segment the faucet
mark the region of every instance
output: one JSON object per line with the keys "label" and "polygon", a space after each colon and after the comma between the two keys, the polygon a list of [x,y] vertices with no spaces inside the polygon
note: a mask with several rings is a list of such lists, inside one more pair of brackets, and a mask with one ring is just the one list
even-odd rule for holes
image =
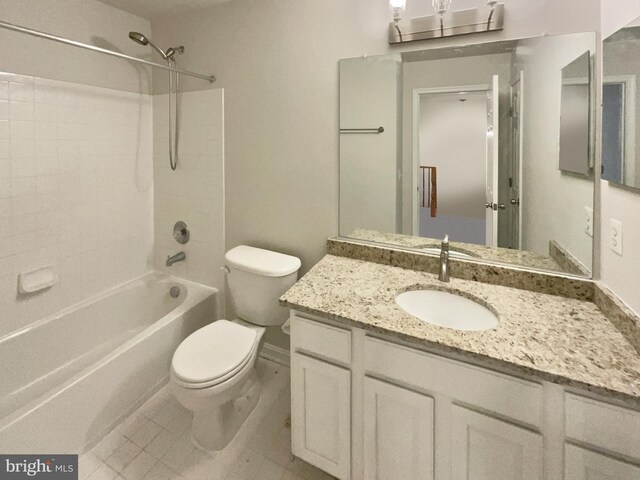
{"label": "faucet", "polygon": [[449,238],[446,234],[441,244],[440,261],[439,280],[443,282],[450,282],[448,267],[449,255]]}
{"label": "faucet", "polygon": [[165,265],[169,267],[178,262],[183,261],[187,258],[186,257],[185,252],[181,251],[174,255],[170,256],[167,257]]}

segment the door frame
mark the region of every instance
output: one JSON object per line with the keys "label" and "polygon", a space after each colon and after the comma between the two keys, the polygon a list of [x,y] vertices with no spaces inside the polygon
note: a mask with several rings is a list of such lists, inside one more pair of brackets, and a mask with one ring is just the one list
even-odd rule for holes
{"label": "door frame", "polygon": [[[624,138],[622,174],[622,184],[629,177],[633,177],[636,175],[635,168],[635,162],[628,162],[627,159],[635,159],[636,123],[635,115],[636,113],[636,75],[608,75],[603,77],[603,85],[608,84],[622,84],[624,88],[623,108],[624,108],[623,120]],[[626,133],[631,131],[632,135]]]}
{"label": "door frame", "polygon": [[[518,216],[518,224],[509,226],[513,229],[517,228],[518,234],[518,243],[513,247],[522,250],[522,240],[523,212],[522,208],[524,193],[523,195],[524,143],[524,105],[524,88],[525,86],[524,71],[520,70],[515,80],[510,85],[510,101],[513,102],[513,92],[517,87],[518,93],[518,152],[516,153],[518,157],[518,197],[519,205],[516,207],[519,209]],[[507,208],[514,208],[510,203]],[[511,154],[513,154],[513,148],[511,148]],[[514,133],[512,128],[511,134]],[[512,137],[511,142],[514,142]]]}
{"label": "door frame", "polygon": [[419,236],[419,218],[420,210],[418,206],[419,177],[418,172],[420,161],[420,146],[419,142],[420,124],[420,99],[422,95],[470,92],[491,92],[492,84],[476,84],[474,85],[467,85],[443,87],[415,88],[412,91],[412,106],[413,110],[412,115],[413,119],[412,132],[412,184],[412,207],[413,211],[412,220],[412,236]]}

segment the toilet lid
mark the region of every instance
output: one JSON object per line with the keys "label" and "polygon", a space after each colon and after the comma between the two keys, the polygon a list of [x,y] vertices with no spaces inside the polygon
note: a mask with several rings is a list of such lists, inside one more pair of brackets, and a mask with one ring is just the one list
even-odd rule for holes
{"label": "toilet lid", "polygon": [[192,333],[177,347],[172,360],[172,371],[180,379],[185,382],[197,384],[208,382],[223,377],[244,364],[252,352],[256,337],[255,330],[224,320],[219,320]]}

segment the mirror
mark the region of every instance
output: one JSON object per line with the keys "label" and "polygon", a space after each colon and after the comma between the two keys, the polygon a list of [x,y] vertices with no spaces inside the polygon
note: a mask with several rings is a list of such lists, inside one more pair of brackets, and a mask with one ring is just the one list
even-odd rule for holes
{"label": "mirror", "polygon": [[590,113],[590,54],[588,50],[579,57],[562,69],[561,108],[560,134],[559,167],[563,171],[587,176],[591,173],[590,152],[590,127],[589,123]]}
{"label": "mirror", "polygon": [[593,211],[592,144],[589,130],[592,123],[591,53],[595,51],[595,33],[581,33],[346,59],[340,61],[340,236],[368,242],[390,244],[437,255],[444,234],[450,235],[452,256],[484,262],[508,264],[584,276],[591,276],[592,238],[588,226]]}
{"label": "mirror", "polygon": [[636,105],[638,101],[636,86],[637,75],[640,71],[640,21],[636,21],[634,25],[625,27],[606,39],[603,46],[603,118],[602,141],[602,178],[613,184],[634,188],[640,188],[640,152],[635,151],[637,132],[640,123],[637,119]]}

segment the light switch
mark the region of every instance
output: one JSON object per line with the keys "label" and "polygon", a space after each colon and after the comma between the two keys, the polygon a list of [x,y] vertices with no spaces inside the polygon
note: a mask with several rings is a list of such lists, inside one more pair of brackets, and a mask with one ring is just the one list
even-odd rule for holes
{"label": "light switch", "polygon": [[623,255],[623,225],[621,221],[611,218],[610,221],[610,247],[613,252],[621,256]]}
{"label": "light switch", "polygon": [[589,237],[593,237],[593,208],[586,206],[585,207],[585,211],[586,215],[585,219],[586,221],[585,228],[585,232]]}

